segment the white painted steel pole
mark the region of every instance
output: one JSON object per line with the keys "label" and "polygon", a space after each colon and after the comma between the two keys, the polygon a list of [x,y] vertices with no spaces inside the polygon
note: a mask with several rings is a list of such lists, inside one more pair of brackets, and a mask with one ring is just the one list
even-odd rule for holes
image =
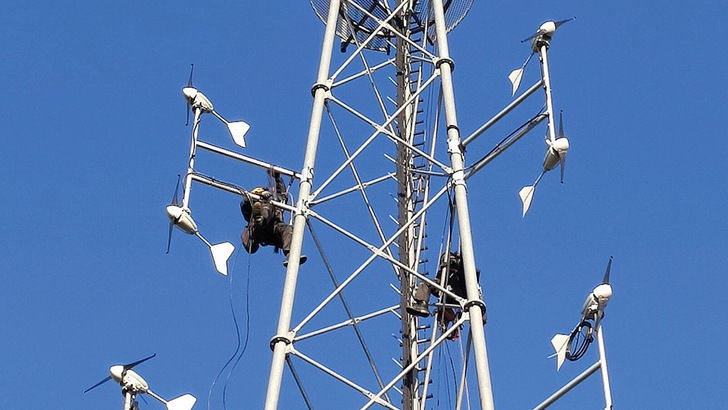
{"label": "white painted steel pole", "polygon": [[548,408],[552,404],[562,397],[575,387],[599,370],[601,366],[600,362],[596,362],[586,370],[576,377],[569,382],[547,399],[532,410],[542,410]]}
{"label": "white painted steel pole", "polygon": [[192,133],[187,173],[185,177],[182,204],[182,208],[189,208],[190,193],[192,180],[191,175],[194,171],[194,165],[196,153],[200,119],[202,112],[202,108],[198,107],[194,109],[194,117],[192,129]]}
{"label": "white painted steel pole", "polygon": [[606,354],[604,341],[603,336],[603,329],[601,324],[597,330],[597,337],[599,352],[599,359],[601,366],[602,383],[603,385],[605,400],[605,409],[611,410],[613,407],[610,384],[607,366]]}
{"label": "white painted steel pole", "polygon": [[435,17],[435,27],[437,35],[437,46],[440,59],[437,64],[440,71],[441,83],[447,130],[447,141],[453,173],[452,178],[454,187],[456,208],[458,216],[459,236],[462,260],[463,262],[468,301],[465,306],[470,316],[470,327],[473,338],[474,354],[479,390],[480,401],[482,410],[493,410],[494,406],[491,382],[488,362],[484,328],[484,310],[485,306],[479,295],[467,198],[466,185],[464,175],[464,155],[456,115],[452,78],[453,63],[449,56],[443,5],[442,0],[433,0],[432,5]]}
{"label": "white painted steel pole", "polygon": [[132,408],[133,403],[135,399],[135,395],[130,391],[126,391],[125,393],[125,397],[124,410],[131,410]]}
{"label": "white painted steel pole", "polygon": [[313,88],[314,99],[304,160],[299,187],[299,196],[293,221],[293,231],[284,286],[278,323],[277,332],[271,342],[273,354],[265,404],[265,410],[276,410],[278,405],[285,361],[293,336],[290,331],[291,316],[295,294],[304,231],[306,223],[308,204],[314,172],[314,167],[325,101],[331,85],[328,81],[331,58],[336,32],[338,13],[340,6],[340,0],[330,0],[329,10],[316,83]]}
{"label": "white painted steel pole", "polygon": [[547,113],[549,117],[548,124],[549,138],[552,142],[556,140],[555,121],[553,107],[551,87],[547,53],[549,45],[547,41],[546,43],[540,45],[539,54],[539,59],[541,63],[542,77],[543,85],[545,93],[546,105]]}

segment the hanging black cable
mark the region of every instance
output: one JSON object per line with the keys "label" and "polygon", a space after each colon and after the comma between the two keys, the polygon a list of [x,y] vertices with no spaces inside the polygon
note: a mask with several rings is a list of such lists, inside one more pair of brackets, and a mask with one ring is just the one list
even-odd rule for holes
{"label": "hanging black cable", "polygon": [[537,118],[543,114],[544,110],[543,108],[537,113],[538,114],[521,125],[509,134],[498,143],[486,154],[478,160],[472,163],[466,170],[473,170],[476,166],[489,157],[495,152],[500,149],[501,146],[511,139],[511,138],[529,125],[533,123]]}
{"label": "hanging black cable", "polygon": [[[226,394],[230,379],[233,373],[247,349],[249,339],[250,327],[250,282],[251,260],[251,256],[249,253],[248,259],[246,281],[246,295],[245,299],[246,307],[246,315],[245,338],[240,352],[234,362],[228,373],[225,384],[223,388],[223,406],[225,410],[227,409],[226,402]],[[239,341],[237,346],[240,346]]]}
{"label": "hanging black cable", "polygon": [[219,371],[212,383],[208,393],[208,410],[211,410],[211,396],[214,388],[220,376],[238,353],[240,346],[240,332],[233,305],[232,296],[233,290],[232,283],[239,252],[236,255],[233,267],[229,273],[228,277],[229,279],[229,302],[233,321],[235,326],[237,345],[235,351]]}
{"label": "hanging black cable", "polygon": [[446,350],[450,365],[450,369],[452,373],[453,384],[453,388],[451,389],[449,385],[449,381],[447,384],[448,386],[447,392],[448,396],[448,403],[450,403],[451,409],[454,402],[451,394],[452,389],[456,389],[457,387],[457,379],[455,367],[451,352],[449,343],[445,342]]}
{"label": "hanging black cable", "polygon": [[585,320],[580,323],[570,336],[569,341],[569,345],[567,351],[566,358],[571,361],[579,360],[586,352],[593,339],[593,328],[590,322]]}
{"label": "hanging black cable", "polygon": [[234,353],[228,359],[217,374],[212,383],[208,393],[208,410],[211,410],[211,398],[215,385],[226,368],[235,360],[236,361],[228,374],[223,390],[223,408],[227,410],[226,403],[226,391],[231,374],[245,350],[247,346],[249,331],[249,293],[250,263],[251,261],[250,254],[248,256],[246,286],[246,336],[244,346],[241,340],[241,334],[234,307],[233,296],[233,274],[235,270],[240,252],[237,252],[229,277],[229,303],[233,321],[235,327],[237,344]]}

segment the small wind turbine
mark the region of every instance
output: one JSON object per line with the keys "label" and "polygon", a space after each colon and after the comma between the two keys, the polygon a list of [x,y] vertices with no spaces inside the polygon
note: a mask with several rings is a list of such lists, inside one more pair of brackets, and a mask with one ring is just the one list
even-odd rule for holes
{"label": "small wind turbine", "polygon": [[570,334],[557,334],[552,338],[551,343],[556,352],[557,360],[557,371],[561,367],[565,359],[575,361],[581,358],[586,351],[590,343],[594,340],[593,333],[600,331],[601,320],[604,315],[604,310],[613,292],[612,286],[609,282],[609,277],[613,258],[610,257],[602,283],[597,286],[588,296],[582,309],[582,316],[578,324]]}
{"label": "small wind turbine", "polygon": [[191,211],[186,205],[181,205],[178,201],[178,194],[180,178],[178,174],[178,180],[172,200],[171,204],[166,207],[166,211],[167,215],[170,220],[167,253],[169,253],[171,242],[173,226],[176,226],[185,233],[193,235],[199,238],[209,248],[216,270],[223,275],[227,275],[227,263],[229,258],[235,249],[234,245],[229,242],[225,242],[213,245],[200,234],[197,225],[191,216]]}
{"label": "small wind turbine", "polygon": [[529,40],[532,40],[531,48],[532,52],[521,67],[512,71],[509,75],[509,79],[512,84],[512,94],[514,96],[521,82],[525,68],[530,61],[534,54],[538,53],[544,44],[548,47],[555,32],[560,26],[567,22],[574,20],[575,17],[555,22],[553,21],[546,21],[540,26],[536,33],[521,41],[523,43]]}
{"label": "small wind turbine", "polygon": [[138,361],[123,365],[117,365],[111,366],[109,370],[111,374],[83,392],[85,393],[113,379],[122,386],[122,393],[125,397],[124,410],[134,410],[139,408],[135,399],[137,394],[147,394],[165,405],[167,410],[191,410],[196,402],[196,398],[189,394],[185,394],[170,401],[167,401],[150,390],[147,382],[137,373],[131,369],[157,355],[154,354]]}
{"label": "small wind turbine", "polygon": [[201,113],[211,113],[222,122],[225,124],[234,143],[242,148],[246,147],[245,135],[250,128],[250,125],[243,121],[236,121],[232,122],[228,121],[215,111],[212,103],[205,95],[193,86],[192,80],[194,65],[192,65],[188,84],[181,90],[188,104],[187,118],[189,123],[189,113],[190,107],[195,113],[195,127]]}
{"label": "small wind turbine", "polygon": [[536,186],[546,172],[555,168],[557,164],[561,164],[561,182],[563,183],[564,168],[566,156],[569,148],[569,142],[563,134],[563,111],[560,115],[558,136],[555,127],[555,122],[550,81],[549,68],[547,52],[550,46],[550,42],[555,32],[559,27],[574,18],[558,21],[548,21],[542,24],[535,33],[522,41],[522,43],[531,40],[531,53],[522,66],[510,73],[509,78],[512,84],[512,93],[515,94],[520,84],[525,68],[534,54],[538,53],[541,66],[541,84],[544,90],[545,96],[546,115],[548,116],[548,132],[546,140],[547,150],[543,165],[543,170],[533,185],[524,187],[519,193],[522,204],[522,213],[524,217],[530,206]]}
{"label": "small wind turbine", "polygon": [[553,169],[560,164],[561,172],[561,184],[564,180],[564,176],[565,162],[569,147],[569,140],[564,136],[563,123],[563,111],[560,112],[559,131],[555,138],[546,138],[547,151],[543,163],[543,170],[536,180],[533,185],[522,188],[519,193],[522,203],[522,214],[524,217],[530,207],[536,187],[545,173]]}

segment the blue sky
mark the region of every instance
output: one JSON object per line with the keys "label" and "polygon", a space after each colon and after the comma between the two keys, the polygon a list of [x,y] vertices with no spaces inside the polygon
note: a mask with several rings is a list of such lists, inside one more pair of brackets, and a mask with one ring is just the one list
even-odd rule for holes
{"label": "blue sky", "polygon": [[[3,148],[0,152],[0,211],[4,218],[0,247],[0,316],[3,327],[0,407],[11,409],[63,408],[90,409],[122,407],[118,388],[110,384],[84,395],[80,392],[107,375],[109,365],[134,361],[154,352],[158,356],[138,369],[158,394],[170,398],[189,391],[201,401],[195,408],[205,408],[210,383],[237,345],[229,310],[229,281],[214,272],[203,244],[176,231],[170,255],[164,255],[168,222],[163,209],[170,201],[177,174],[184,171],[190,142],[181,87],[186,84],[190,63],[195,63],[195,83],[228,119],[242,119],[252,124],[245,153],[294,169],[301,167],[323,27],[307,2],[271,3],[219,2],[47,2],[30,0],[7,6],[0,27],[0,71]],[[468,183],[477,258],[489,319],[486,331],[496,407],[505,409],[533,407],[596,359],[595,351],[556,372],[548,343],[553,334],[573,328],[584,299],[601,278],[611,254],[614,294],[603,322],[615,405],[620,408],[720,408],[727,400],[722,300],[727,266],[726,118],[727,6],[713,2],[477,2],[450,37],[460,129],[468,134],[511,101],[507,74],[526,59],[529,45],[519,43],[547,19],[578,18],[559,29],[550,51],[555,107],[562,110],[571,146],[563,186],[553,172],[541,181],[529,214],[522,219],[517,191],[539,175],[544,146],[536,130]],[[244,333],[249,305],[250,347],[228,384],[228,408],[260,408],[263,400],[284,273],[279,256],[264,248],[250,260],[242,253],[233,269],[233,302]],[[209,240],[238,242],[243,225],[235,197],[207,188],[193,188],[193,212]],[[309,305],[330,282],[314,261],[302,272],[296,306]],[[266,175],[208,159],[209,172],[244,186],[259,185]],[[598,379],[592,379],[554,408],[602,408]],[[471,162],[512,129],[506,123],[468,150]],[[535,103],[514,114],[513,124],[523,121],[540,107]],[[208,118],[210,141],[225,137],[225,130]],[[523,85],[535,83],[538,67],[531,63]],[[304,408],[294,393],[281,407]],[[367,299],[364,293],[351,295],[354,305]],[[219,383],[212,408],[221,408]],[[316,252],[308,237],[303,251]],[[313,394],[326,394],[315,384]]]}

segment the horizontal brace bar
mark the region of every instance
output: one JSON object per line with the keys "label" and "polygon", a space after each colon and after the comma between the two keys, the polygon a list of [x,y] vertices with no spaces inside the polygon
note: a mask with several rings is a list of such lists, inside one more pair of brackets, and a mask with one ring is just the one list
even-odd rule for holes
{"label": "horizontal brace bar", "polygon": [[463,140],[462,145],[466,146],[493,125],[537,90],[543,85],[543,80],[540,80],[515,100],[508,105],[491,119],[465,139]]}
{"label": "horizontal brace bar", "polygon": [[601,365],[601,362],[597,362],[581,374],[576,377],[559,390],[546,400],[533,409],[536,410],[541,410],[546,408],[549,406],[583,381],[600,369]]}
{"label": "horizontal brace bar", "polygon": [[271,169],[281,174],[301,180],[302,176],[301,174],[260,160],[230,151],[220,147],[202,141],[198,141],[196,146],[214,153],[252,165],[265,169]]}
{"label": "horizontal brace bar", "polygon": [[[192,180],[232,193],[242,196],[248,191],[231,183],[228,183],[211,178],[198,173],[191,173],[189,175]],[[274,200],[270,200],[270,203],[275,206],[291,212],[295,212],[296,208],[290,205]],[[261,198],[259,195],[247,193],[254,198]]]}
{"label": "horizontal brace bar", "polygon": [[519,132],[509,139],[502,145],[493,150],[490,154],[478,161],[473,166],[472,164],[471,169],[465,176],[466,180],[486,165],[511,146],[527,133],[537,126],[542,121],[549,116],[546,114],[540,114],[532,120]]}

